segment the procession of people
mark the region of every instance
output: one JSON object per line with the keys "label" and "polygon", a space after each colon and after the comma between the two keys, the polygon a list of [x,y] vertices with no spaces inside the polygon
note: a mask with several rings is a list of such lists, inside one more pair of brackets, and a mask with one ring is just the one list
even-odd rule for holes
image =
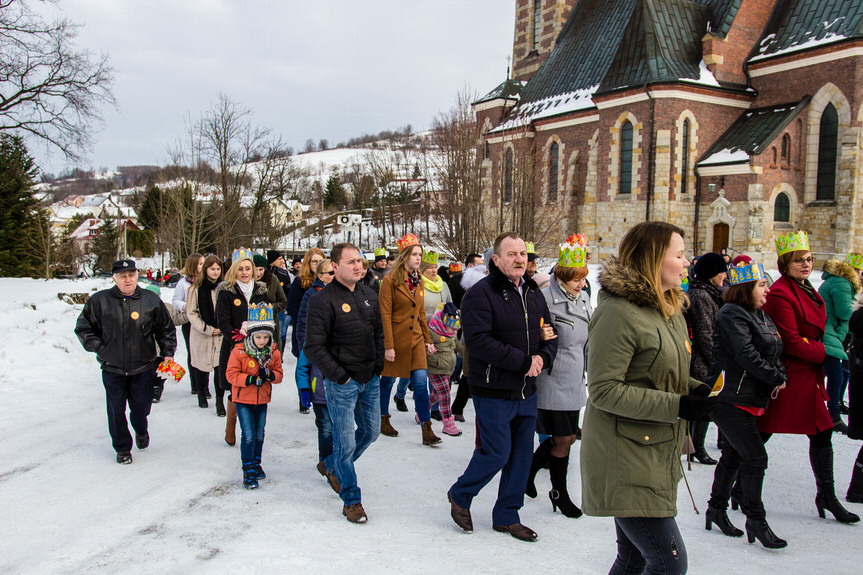
{"label": "procession of people", "polygon": [[[815,512],[843,523],[859,523],[859,517],[840,502],[833,475],[834,465],[854,466],[846,502],[863,503],[863,449],[855,462],[834,461],[833,432],[863,439],[863,255],[856,252],[825,262],[819,290],[809,281],[816,264],[805,231],[776,237],[778,279],[769,278],[763,263],[741,254],[731,262],[718,253],[705,253],[691,269],[683,229],[660,221],[635,224],[621,241],[617,255],[602,260],[592,304],[588,281],[589,239],[576,232],[545,253],[557,258],[537,258],[537,248],[514,230],[500,234],[489,249],[438,268],[442,255],[410,233],[398,240],[394,262],[384,246],[368,258],[352,243],[338,243],[328,252],[312,247],[288,269],[286,255],[271,249],[264,256],[239,245],[227,258],[190,254],[174,293],[172,310],[140,285],[134,260],[114,262],[114,287],[91,296],[74,328],[85,350],[95,352],[102,369],[111,439],[118,463],[131,464],[133,440],[126,419],[127,404],[137,449],[149,447],[148,418],[160,371],[173,364],[179,324],[186,344],[191,391],[201,409],[215,396],[215,415],[225,418],[225,443],[234,447],[239,420],[242,485],[253,490],[267,477],[262,467],[267,406],[293,376],[300,413],[311,413],[307,433],[317,437],[318,457],[310,463],[340,497],[342,514],[352,523],[368,522],[355,462],[378,439],[465,450],[465,470],[445,493],[454,525],[467,534],[473,531],[473,499],[499,473],[499,485],[491,516],[493,529],[531,543],[540,535],[520,520],[525,495],[537,497],[536,474],[549,469],[551,508],[571,519],[586,515],[613,517],[618,550],[609,573],[686,573],[687,550],[677,522],[677,485],[685,471],[680,458],[715,467],[704,527],[776,550],[794,544],[771,531],[763,501],[770,437],[776,433],[807,435],[815,488]],[[396,408],[407,411],[406,392],[412,389],[414,434],[394,429],[389,409],[394,386]],[[473,400],[476,441],[470,448],[459,427],[468,398]],[[716,461],[705,448],[708,423],[715,423],[722,454]],[[728,507],[744,512],[744,530],[737,528]],[[579,470],[580,502],[567,476]],[[571,452],[580,451],[580,465],[570,471]],[[297,365],[283,365],[286,346]]]}

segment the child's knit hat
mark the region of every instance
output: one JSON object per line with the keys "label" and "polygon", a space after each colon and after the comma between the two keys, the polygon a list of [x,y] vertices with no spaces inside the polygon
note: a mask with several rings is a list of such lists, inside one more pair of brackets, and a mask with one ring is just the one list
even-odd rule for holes
{"label": "child's knit hat", "polygon": [[251,336],[254,332],[266,331],[272,336],[275,329],[275,325],[273,319],[273,309],[271,304],[252,304],[248,306],[248,319],[243,323],[247,336]]}

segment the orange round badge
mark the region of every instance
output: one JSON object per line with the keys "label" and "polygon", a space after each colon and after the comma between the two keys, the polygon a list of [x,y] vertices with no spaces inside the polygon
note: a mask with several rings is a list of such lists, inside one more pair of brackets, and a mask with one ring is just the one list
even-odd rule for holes
{"label": "orange round badge", "polygon": [[249,361],[249,366],[250,368],[254,368],[256,366],[256,362],[254,361]]}
{"label": "orange round badge", "polygon": [[351,308],[349,304],[345,303],[341,306],[344,312],[347,313],[351,311]]}
{"label": "orange round badge", "polygon": [[131,317],[133,320],[137,320],[139,318],[139,314],[137,311],[133,311],[132,313],[131,311]]}
{"label": "orange round badge", "polygon": [[446,337],[442,336],[440,338],[440,342],[444,342],[446,341]]}
{"label": "orange round badge", "polygon": [[234,300],[233,303],[236,306],[241,306],[242,303],[240,299],[238,298]]}

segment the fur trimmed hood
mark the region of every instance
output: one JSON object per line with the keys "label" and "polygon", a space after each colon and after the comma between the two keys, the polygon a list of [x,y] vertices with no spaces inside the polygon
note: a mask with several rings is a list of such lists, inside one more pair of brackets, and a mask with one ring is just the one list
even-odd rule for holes
{"label": "fur trimmed hood", "polygon": [[856,269],[844,262],[837,259],[830,259],[825,263],[822,278],[827,279],[830,275],[845,279],[851,283],[854,294],[859,294],[863,288],[860,277]]}
{"label": "fur trimmed hood", "polygon": [[637,271],[630,267],[621,265],[617,258],[609,258],[603,265],[598,278],[601,288],[614,296],[623,298],[636,305],[643,307],[650,307],[662,312],[660,303],[652,287]]}
{"label": "fur trimmed hood", "polygon": [[[237,284],[230,284],[226,281],[221,281],[215,289],[215,298],[218,298],[218,294],[223,291],[226,291],[234,295],[239,295],[240,293],[236,285]],[[267,296],[268,292],[268,288],[266,284],[260,281],[255,281],[255,288],[252,293],[252,295],[262,295]]]}

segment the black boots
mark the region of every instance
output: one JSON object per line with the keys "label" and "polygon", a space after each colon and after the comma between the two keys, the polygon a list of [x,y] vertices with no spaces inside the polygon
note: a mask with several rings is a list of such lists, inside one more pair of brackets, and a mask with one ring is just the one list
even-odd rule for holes
{"label": "black boots", "polygon": [[787,546],[787,542],[777,537],[772,531],[765,519],[747,519],[745,526],[748,541],[751,545],[757,539],[764,547],[772,549],[779,549]]}
{"label": "black boots", "polygon": [[859,516],[846,510],[836,498],[834,490],[833,463],[833,451],[832,447],[810,448],[810,461],[817,484],[817,493],[815,502],[819,517],[825,518],[825,509],[831,512],[837,521],[844,523],[856,523],[860,521]]}
{"label": "black boots", "polygon": [[705,529],[709,531],[712,530],[712,525],[715,524],[726,536],[735,537],[740,537],[743,535],[743,531],[735,527],[728,518],[725,510],[720,509],[708,506],[705,515]]}
{"label": "black boots", "polygon": [[709,455],[704,446],[706,434],[709,424],[709,420],[704,419],[691,422],[691,438],[693,443],[694,451],[690,456],[690,460],[695,459],[700,463],[706,465],[716,465],[718,462]]}
{"label": "black boots", "polygon": [[528,481],[525,489],[525,493],[528,497],[533,498],[537,497],[537,492],[535,484],[535,478],[539,470],[545,468],[549,467],[550,452],[552,447],[552,439],[549,438],[538,446],[533,455]]}
{"label": "black boots", "polygon": [[562,458],[550,456],[548,460],[552,489],[549,493],[549,497],[551,501],[554,513],[559,507],[563,515],[569,518],[577,518],[581,516],[582,512],[570,499],[567,489],[566,480],[568,468],[569,456]]}
{"label": "black boots", "polygon": [[855,462],[851,481],[846,496],[846,501],[853,503],[863,503],[863,448],[861,448]]}

